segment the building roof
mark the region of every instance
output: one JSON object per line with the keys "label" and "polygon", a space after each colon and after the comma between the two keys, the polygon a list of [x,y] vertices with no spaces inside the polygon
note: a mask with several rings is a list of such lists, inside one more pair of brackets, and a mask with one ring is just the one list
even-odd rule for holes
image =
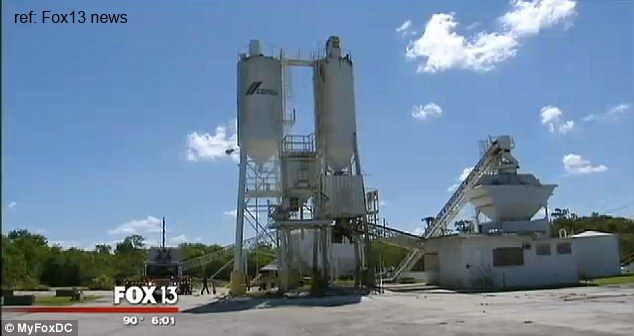
{"label": "building roof", "polygon": [[578,234],[570,236],[570,237],[575,238],[589,237],[606,236],[610,236],[614,234],[602,232],[598,231],[593,231],[589,230]]}
{"label": "building roof", "polygon": [[278,267],[276,263],[274,262],[273,262],[266,265],[261,268],[260,267],[260,271],[269,272],[274,272],[278,271]]}

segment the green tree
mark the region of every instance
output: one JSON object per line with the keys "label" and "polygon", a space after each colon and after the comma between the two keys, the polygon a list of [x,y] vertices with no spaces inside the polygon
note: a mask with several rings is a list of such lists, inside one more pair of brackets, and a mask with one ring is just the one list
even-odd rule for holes
{"label": "green tree", "polygon": [[145,239],[141,236],[135,234],[124,238],[124,240],[120,242],[116,243],[115,254],[124,254],[133,252],[145,248]]}
{"label": "green tree", "polygon": [[[30,233],[27,229],[12,230],[3,241],[2,251],[3,253],[3,284],[21,287],[33,287],[38,284],[40,274],[50,251],[47,240],[43,235]],[[9,274],[5,273],[5,260]],[[6,280],[4,274],[7,274]]]}
{"label": "green tree", "polygon": [[95,252],[99,254],[111,254],[112,252],[112,248],[110,245],[102,244],[97,244],[95,247]]}
{"label": "green tree", "polygon": [[132,235],[124,238],[122,241],[115,244],[115,253],[114,251],[115,259],[114,265],[115,271],[115,277],[120,278],[127,277],[125,278],[132,279],[138,278],[141,276],[143,269],[143,265],[147,255],[147,251],[145,249],[145,239],[139,235]]}

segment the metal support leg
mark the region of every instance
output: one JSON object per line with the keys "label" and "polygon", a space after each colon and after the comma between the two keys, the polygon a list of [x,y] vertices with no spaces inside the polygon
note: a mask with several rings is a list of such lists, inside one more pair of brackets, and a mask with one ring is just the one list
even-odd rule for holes
{"label": "metal support leg", "polygon": [[360,258],[359,247],[358,236],[354,235],[352,239],[353,239],[354,247],[354,260],[355,264],[354,279],[354,284],[355,288],[359,287],[361,283],[361,276],[360,278],[361,262]]}
{"label": "metal support leg", "polygon": [[286,255],[286,236],[284,230],[278,230],[279,235],[278,258],[278,274],[279,282],[278,291],[283,294],[287,289],[286,272],[287,274]]}
{"label": "metal support leg", "polygon": [[242,263],[243,259],[242,255],[243,251],[243,236],[244,222],[245,200],[245,190],[247,162],[246,154],[241,150],[239,169],[239,188],[237,204],[236,233],[234,255],[234,267],[230,277],[230,291],[232,295],[237,296],[246,294],[245,281],[245,277]]}

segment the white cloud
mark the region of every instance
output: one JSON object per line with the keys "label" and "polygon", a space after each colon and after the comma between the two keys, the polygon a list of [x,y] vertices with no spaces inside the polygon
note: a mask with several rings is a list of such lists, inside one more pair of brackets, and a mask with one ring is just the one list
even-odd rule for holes
{"label": "white cloud", "polygon": [[162,230],[162,223],[161,219],[149,215],[146,219],[138,220],[131,220],[121,225],[114,229],[109,231],[110,234],[139,234],[161,232]]}
{"label": "white cloud", "polygon": [[427,118],[438,117],[442,116],[443,112],[441,107],[434,103],[429,103],[424,106],[422,105],[414,105],[411,110],[411,114],[415,119],[423,121],[427,119]]}
{"label": "white cloud", "polygon": [[51,241],[48,243],[52,246],[56,246],[55,245],[62,247],[62,249],[77,248],[81,248],[81,244],[75,241],[55,240],[53,241]]}
{"label": "white cloud", "polygon": [[425,230],[424,229],[423,227],[416,227],[414,231],[412,232],[414,235],[418,235],[419,236],[423,235]]}
{"label": "white cloud", "polygon": [[226,155],[228,150],[237,149],[237,121],[234,119],[226,125],[220,125],[216,127],[214,134],[193,132],[188,135],[188,160],[193,161],[213,161],[227,157],[231,157],[235,162],[239,161],[239,150],[234,150],[230,155]]}
{"label": "white cloud", "polygon": [[541,121],[542,124],[547,125],[551,133],[565,134],[573,130],[575,126],[575,122],[572,120],[568,120],[566,121],[562,120],[562,116],[563,112],[557,106],[547,105],[549,106],[542,107],[540,111]]}
{"label": "white cloud", "polygon": [[475,167],[471,166],[473,167],[465,167],[459,177],[456,178],[457,183],[454,184],[450,186],[447,190],[449,192],[453,192],[458,189],[458,188],[462,182],[466,179],[473,169]]}
{"label": "white cloud", "polygon": [[411,20],[408,20],[404,22],[403,23],[400,27],[396,28],[396,32],[401,34],[402,37],[404,37],[408,35],[412,35],[416,34],[416,31],[411,30],[412,22]]}
{"label": "white cloud", "polygon": [[161,241],[152,237],[144,237],[145,239],[144,241],[145,247],[160,247],[162,246]]}
{"label": "white cloud", "polygon": [[468,167],[464,168],[462,173],[461,174],[458,179],[460,182],[464,181],[468,176],[470,174],[474,167],[472,166],[473,167]]}
{"label": "white cloud", "polygon": [[575,15],[576,2],[571,0],[548,0],[528,1],[516,0],[512,2],[513,6],[513,10],[505,14],[499,19],[505,30],[514,35],[520,37],[537,35],[543,28],[547,28],[559,23],[566,23],[568,28],[571,23],[570,19]]}
{"label": "white cloud", "polygon": [[583,118],[583,121],[588,122],[594,121],[609,122],[615,122],[619,120],[626,115],[632,111],[632,105],[630,104],[623,103],[618,105],[610,107],[606,112],[600,113],[594,113],[587,116]]}
{"label": "white cloud", "polygon": [[17,205],[17,201],[11,201],[7,206],[8,208],[12,208]]}
{"label": "white cloud", "polygon": [[387,203],[385,201],[381,200],[379,202],[379,206],[380,206],[382,207],[387,205]]}
{"label": "white cloud", "polygon": [[440,13],[432,16],[426,26],[425,31],[421,37],[409,43],[406,49],[406,57],[410,59],[426,58],[426,62],[418,66],[417,72],[424,72],[433,73],[454,68],[460,68],[481,71],[488,71],[494,68],[494,65],[508,58],[515,56],[517,43],[514,38],[502,34],[481,32],[469,39],[456,33],[455,30],[458,25],[453,13]]}
{"label": "white cloud", "polygon": [[568,120],[559,125],[559,133],[561,134],[565,134],[574,129],[575,125],[574,121],[570,120]]}
{"label": "white cloud", "polygon": [[482,72],[493,70],[497,64],[511,58],[515,57],[521,39],[536,34],[542,29],[564,21],[573,16],[575,12],[575,2],[568,0],[538,0],[534,2],[516,1],[512,3],[512,10],[498,18],[501,24],[501,30],[496,32],[488,32],[482,31],[466,37],[456,32],[458,25],[454,13],[440,13],[432,15],[428,22],[422,35],[409,43],[406,49],[406,57],[410,59],[421,58],[425,61],[418,66],[417,72],[433,73],[456,68],[472,70]]}
{"label": "white cloud", "polygon": [[233,209],[235,210],[229,210],[223,211],[223,215],[235,218],[237,218],[237,209]]}
{"label": "white cloud", "polygon": [[115,239],[106,242],[102,241],[94,241],[91,243],[86,245],[88,250],[94,250],[97,244],[98,245],[107,245],[109,246],[114,250],[116,246],[116,244],[120,242],[120,240]]}
{"label": "white cloud", "polygon": [[188,242],[189,240],[184,234],[180,234],[180,235],[173,237],[169,239],[169,242],[174,245],[178,245],[182,243]]}
{"label": "white cloud", "polygon": [[468,30],[473,30],[480,26],[481,26],[481,22],[474,22],[470,24],[465,28]]}
{"label": "white cloud", "polygon": [[596,173],[602,173],[608,170],[607,166],[602,164],[598,165],[594,165],[588,160],[583,159],[580,155],[571,153],[564,155],[562,161],[564,165],[564,169],[568,174],[577,175],[582,175]]}
{"label": "white cloud", "polygon": [[113,240],[106,242],[102,241],[80,242],[72,240],[49,240],[49,245],[54,246],[56,245],[62,247],[62,249],[76,248],[81,249],[88,251],[92,251],[95,250],[96,245],[106,245],[110,246],[113,251],[116,245],[121,240]]}
{"label": "white cloud", "polygon": [[[54,246],[56,245],[61,247],[62,249],[67,250],[71,248],[82,249],[82,250],[91,251],[95,249],[95,243],[85,243],[87,242],[82,243],[77,241],[71,240],[53,240],[48,242],[50,246]],[[115,241],[110,243],[105,244],[109,245],[114,248]]]}

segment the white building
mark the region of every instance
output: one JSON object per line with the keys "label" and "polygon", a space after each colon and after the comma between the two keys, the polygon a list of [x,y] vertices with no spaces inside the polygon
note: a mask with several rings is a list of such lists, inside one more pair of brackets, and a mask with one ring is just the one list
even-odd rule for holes
{"label": "white building", "polygon": [[517,174],[517,162],[510,156],[508,162],[493,173],[483,175],[467,193],[467,198],[476,208],[475,226],[477,233],[461,234],[431,238],[424,243],[425,276],[428,282],[455,288],[504,288],[549,286],[578,283],[580,278],[615,275],[620,273],[618,238],[614,235],[595,232],[583,233],[572,237],[550,238],[551,229],[547,218],[535,218],[541,209],[547,209],[547,202],[556,185],[542,184],[533,174]]}
{"label": "white building", "polygon": [[620,266],[620,260],[618,236],[615,234],[593,231],[586,231],[572,236],[572,247],[575,252],[575,257],[579,270],[579,274],[582,279],[590,279],[594,278],[618,275],[621,273]]}
{"label": "white building", "polygon": [[443,286],[455,288],[501,288],[545,286],[575,283],[579,281],[579,272],[572,245],[572,240],[567,238],[559,239],[536,239],[527,235],[508,234],[498,235],[467,234],[440,237],[426,241],[424,259],[425,271],[429,280]]}

